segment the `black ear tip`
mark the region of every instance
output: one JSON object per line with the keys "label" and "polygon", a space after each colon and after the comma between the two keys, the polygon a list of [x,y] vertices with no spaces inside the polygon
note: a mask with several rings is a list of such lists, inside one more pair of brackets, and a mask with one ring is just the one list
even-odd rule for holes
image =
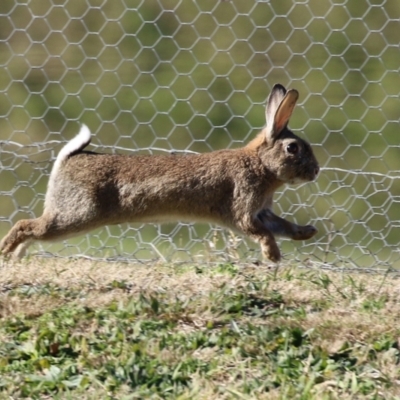
{"label": "black ear tip", "polygon": [[273,91],[278,90],[286,92],[286,88],[281,84],[280,83],[276,83],[273,87],[272,91],[273,89]]}

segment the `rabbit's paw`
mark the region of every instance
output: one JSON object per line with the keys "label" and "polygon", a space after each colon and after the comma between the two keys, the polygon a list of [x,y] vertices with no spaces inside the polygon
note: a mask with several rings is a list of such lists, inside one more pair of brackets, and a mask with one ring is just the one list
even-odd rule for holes
{"label": "rabbit's paw", "polygon": [[275,263],[279,262],[281,258],[281,254],[279,249],[276,243],[270,243],[268,244],[263,244],[261,245],[262,249],[263,256]]}
{"label": "rabbit's paw", "polygon": [[296,240],[305,240],[309,239],[315,235],[318,231],[315,227],[311,225],[306,225],[308,226],[298,226],[297,232],[293,235],[293,239]]}
{"label": "rabbit's paw", "polygon": [[9,253],[10,253],[10,251],[9,247],[10,247],[6,242],[4,238],[0,243],[0,255],[4,256]]}

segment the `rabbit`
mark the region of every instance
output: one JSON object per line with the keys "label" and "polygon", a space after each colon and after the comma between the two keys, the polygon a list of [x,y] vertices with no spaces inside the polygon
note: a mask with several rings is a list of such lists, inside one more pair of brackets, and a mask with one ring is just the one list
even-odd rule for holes
{"label": "rabbit", "polygon": [[292,89],[287,91],[281,84],[275,84],[266,104],[266,125],[256,137],[242,148],[221,150],[199,154],[175,155],[131,155],[103,154],[84,150],[91,140],[91,134],[87,126],[82,125],[79,134],[64,146],[58,155],[52,169],[45,198],[44,211],[40,218],[18,221],[0,243],[0,250],[3,255],[23,256],[26,248],[32,241],[48,241],[59,240],[85,233],[105,225],[130,222],[141,223],[162,223],[168,221],[192,221],[212,223],[231,229],[249,237],[260,244],[263,255],[274,263],[280,261],[281,253],[274,237],[279,236],[297,240],[309,239],[318,232],[313,225],[299,226],[275,215],[272,210],[274,192],[284,184],[296,184],[315,180],[319,173],[319,166],[309,143],[296,136],[287,126],[299,95],[298,90]]}

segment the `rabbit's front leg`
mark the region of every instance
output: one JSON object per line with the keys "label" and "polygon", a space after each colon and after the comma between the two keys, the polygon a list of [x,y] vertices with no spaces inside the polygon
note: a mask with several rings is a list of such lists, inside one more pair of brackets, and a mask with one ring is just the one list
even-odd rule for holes
{"label": "rabbit's front leg", "polygon": [[259,241],[263,255],[263,256],[267,258],[273,262],[279,262],[281,259],[281,253],[273,235],[272,234],[268,235],[264,234],[259,240]]}
{"label": "rabbit's front leg", "polygon": [[257,218],[248,217],[240,220],[235,226],[242,232],[260,244],[262,250],[263,256],[272,261],[273,262],[279,262],[281,258],[281,254],[273,233],[263,224],[261,220]]}
{"label": "rabbit's front leg", "polygon": [[311,225],[303,226],[292,223],[276,215],[269,209],[265,209],[258,213],[258,218],[266,228],[270,231],[276,236],[284,237],[289,238],[295,240],[306,240],[312,237],[317,233],[317,229]]}

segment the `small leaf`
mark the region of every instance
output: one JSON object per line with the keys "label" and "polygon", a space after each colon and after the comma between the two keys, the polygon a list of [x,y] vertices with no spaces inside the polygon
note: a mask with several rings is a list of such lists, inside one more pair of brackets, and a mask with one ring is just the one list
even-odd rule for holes
{"label": "small leaf", "polygon": [[39,361],[39,363],[40,367],[44,370],[49,368],[50,367],[50,363],[47,359],[41,358]]}

